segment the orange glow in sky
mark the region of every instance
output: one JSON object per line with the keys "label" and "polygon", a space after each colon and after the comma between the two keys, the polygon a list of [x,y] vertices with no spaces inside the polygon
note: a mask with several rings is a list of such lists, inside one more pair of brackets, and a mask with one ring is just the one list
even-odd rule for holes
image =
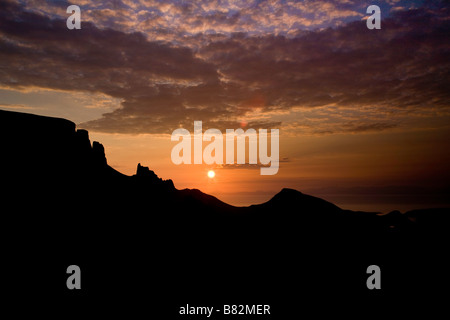
{"label": "orange glow in sky", "polygon": [[[135,175],[138,162],[147,167],[163,179],[172,179],[177,189],[196,188],[232,205],[249,205],[266,201],[284,188],[291,188],[328,200],[345,209],[384,211],[435,207],[448,205],[450,149],[449,145],[450,125],[450,65],[448,61],[448,24],[450,12],[445,4],[423,1],[384,1],[382,30],[368,30],[365,19],[366,11],[358,1],[267,1],[224,3],[218,6],[197,5],[195,1],[184,7],[177,1],[120,1],[110,10],[108,1],[84,2],[82,17],[85,28],[68,31],[66,27],[67,14],[58,1],[42,1],[38,7],[33,1],[6,1],[0,13],[0,45],[6,50],[0,50],[0,109],[64,118],[75,122],[78,129],[88,129],[91,141],[103,143],[109,166],[127,175]],[[226,129],[279,129],[279,171],[271,176],[260,176],[260,166],[226,164],[174,164],[171,160],[171,151],[175,144],[169,137],[175,129],[184,128],[193,133],[193,121],[203,121],[203,132],[214,127],[224,134]]]}

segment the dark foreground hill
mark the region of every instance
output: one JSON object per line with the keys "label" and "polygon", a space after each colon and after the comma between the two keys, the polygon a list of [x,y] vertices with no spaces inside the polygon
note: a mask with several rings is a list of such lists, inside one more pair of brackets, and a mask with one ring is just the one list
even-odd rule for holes
{"label": "dark foreground hill", "polygon": [[[349,304],[352,300],[360,306],[377,306],[379,312],[398,306],[392,299],[419,300],[432,296],[437,299],[447,297],[441,293],[448,270],[448,230],[450,217],[448,209],[418,210],[405,213],[393,212],[386,215],[344,210],[324,200],[290,189],[283,189],[268,202],[243,208],[234,207],[198,190],[177,190],[171,180],[161,180],[153,171],[138,165],[136,175],[126,176],[108,166],[103,146],[97,142],[90,143],[87,130],[77,130],[74,123],[66,120],[0,110],[2,205],[3,250],[10,297],[20,299],[31,294],[31,301],[57,301],[60,305],[69,307],[74,303],[80,307],[103,302],[109,304],[108,311],[138,312],[144,306],[162,318],[173,319],[182,304],[272,304],[278,319],[312,310],[318,315],[330,313],[330,309],[319,307],[326,305],[341,311],[356,312]],[[66,267],[75,263],[81,267],[83,288],[77,292],[66,289]],[[366,284],[368,265],[379,265],[382,271],[382,290],[368,290]]]}

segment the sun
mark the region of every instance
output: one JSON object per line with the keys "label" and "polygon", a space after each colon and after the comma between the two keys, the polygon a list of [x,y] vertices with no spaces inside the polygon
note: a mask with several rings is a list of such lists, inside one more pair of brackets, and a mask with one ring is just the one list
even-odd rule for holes
{"label": "sun", "polygon": [[209,178],[214,178],[215,176],[215,172],[213,170],[209,170],[207,174]]}

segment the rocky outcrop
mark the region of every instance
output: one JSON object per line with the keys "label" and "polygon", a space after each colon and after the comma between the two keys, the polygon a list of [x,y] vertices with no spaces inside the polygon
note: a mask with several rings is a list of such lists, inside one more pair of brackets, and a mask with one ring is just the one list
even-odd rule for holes
{"label": "rocky outcrop", "polygon": [[88,131],[83,129],[77,129],[75,133],[75,143],[77,150],[78,150],[83,153],[87,153],[90,152],[91,148],[91,143],[90,143]]}
{"label": "rocky outcrop", "polygon": [[143,166],[142,167],[140,163],[138,163],[137,167],[136,176],[155,180],[156,179],[160,180],[162,179],[158,178],[154,171],[148,169],[150,168]]}
{"label": "rocky outcrop", "polygon": [[[107,162],[104,148],[98,141],[91,144],[87,130],[77,129],[73,122],[63,119],[0,110],[0,133],[2,137],[2,147],[9,153],[0,159],[2,168],[7,168],[3,173],[3,180],[18,188],[35,188],[44,183],[48,185],[57,185],[67,180],[72,181],[78,180],[87,182],[93,177],[111,174]],[[27,185],[22,185],[21,181],[27,181]],[[75,188],[74,183],[69,186]]]}
{"label": "rocky outcrop", "polygon": [[164,180],[160,178],[151,170],[147,167],[143,166],[139,163],[138,164],[136,173],[134,177],[135,177],[141,181],[145,181],[146,183],[165,188],[171,190],[175,190],[175,188],[172,179]]}
{"label": "rocky outcrop", "polygon": [[102,144],[96,141],[94,141],[92,147],[92,154],[94,162],[98,165],[102,166],[106,166],[107,164],[106,155],[105,157],[105,152],[104,148]]}

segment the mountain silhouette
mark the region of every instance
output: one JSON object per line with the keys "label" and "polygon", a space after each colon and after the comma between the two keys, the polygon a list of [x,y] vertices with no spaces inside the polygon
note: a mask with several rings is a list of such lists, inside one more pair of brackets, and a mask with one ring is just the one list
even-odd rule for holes
{"label": "mountain silhouette", "polygon": [[[71,302],[75,293],[65,291],[65,267],[77,263],[85,273],[83,295],[107,297],[113,301],[137,301],[151,292],[158,303],[171,309],[173,302],[239,300],[235,303],[263,303],[267,300],[278,307],[279,315],[294,312],[301,294],[305,307],[312,308],[325,299],[338,306],[347,299],[358,299],[359,303],[393,297],[418,298],[424,292],[435,292],[449,265],[446,258],[450,209],[424,209],[401,213],[396,211],[386,214],[345,210],[327,201],[290,189],[283,189],[266,203],[243,207],[232,206],[196,189],[177,190],[172,181],[159,178],[152,170],[139,164],[135,175],[127,176],[109,166],[102,144],[95,141],[91,144],[87,130],[77,129],[74,123],[68,120],[0,110],[2,190],[3,205],[2,220],[6,238],[4,255],[13,291],[37,291],[39,296]],[[365,286],[367,266],[377,264],[384,271],[382,293],[374,293]],[[25,276],[30,269],[39,270],[40,275],[31,288]]]}

